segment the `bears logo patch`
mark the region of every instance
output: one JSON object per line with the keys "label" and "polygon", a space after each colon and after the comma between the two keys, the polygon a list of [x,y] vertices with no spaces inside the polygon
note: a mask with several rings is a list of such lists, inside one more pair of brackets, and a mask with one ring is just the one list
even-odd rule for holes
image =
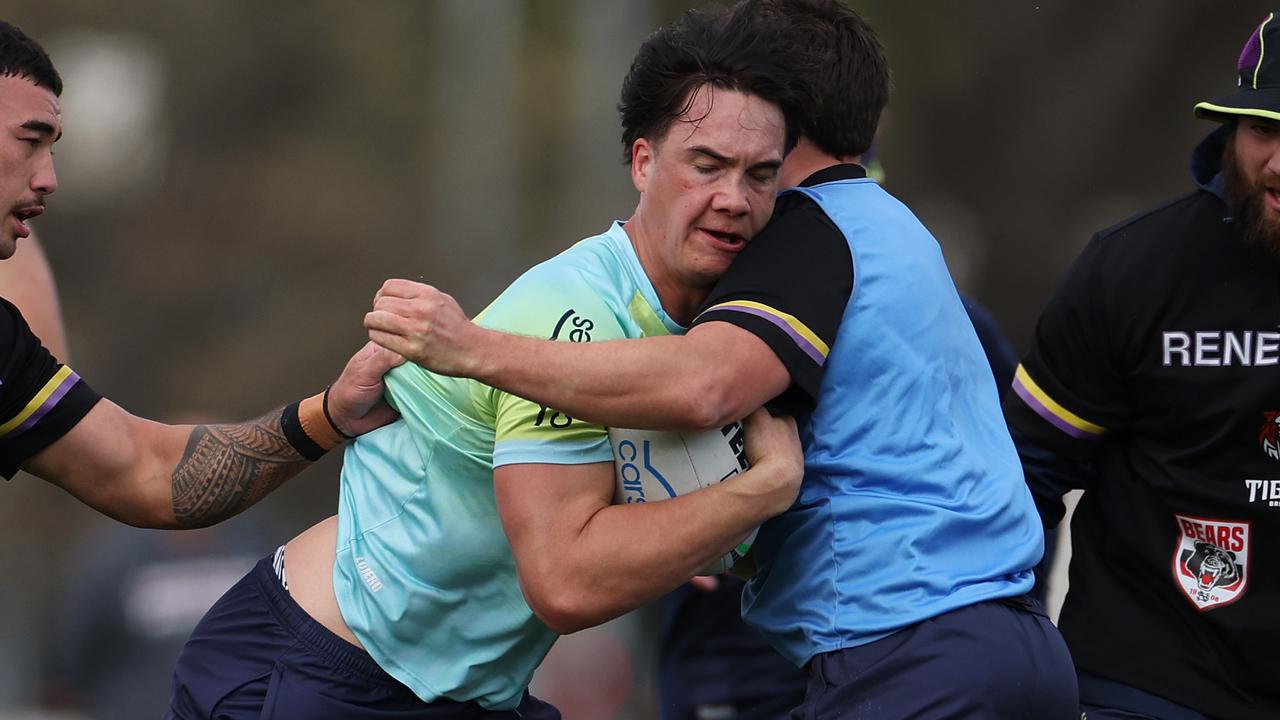
{"label": "bears logo patch", "polygon": [[1204,611],[1236,601],[1244,594],[1248,583],[1248,565],[1250,546],[1250,523],[1175,515],[1178,531],[1178,540],[1173,559],[1173,575],[1181,590],[1199,610]]}
{"label": "bears logo patch", "polygon": [[1265,411],[1265,421],[1259,433],[1259,442],[1264,452],[1273,459],[1280,461],[1280,412],[1272,411]]}

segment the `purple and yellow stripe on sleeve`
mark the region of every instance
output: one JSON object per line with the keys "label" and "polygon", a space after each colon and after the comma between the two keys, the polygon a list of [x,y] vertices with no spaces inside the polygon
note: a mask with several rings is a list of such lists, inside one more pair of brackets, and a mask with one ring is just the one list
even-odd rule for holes
{"label": "purple and yellow stripe on sleeve", "polygon": [[11,437],[19,435],[34,426],[53,408],[81,378],[68,367],[64,365],[58,369],[18,414],[0,426],[0,437]]}
{"label": "purple and yellow stripe on sleeve", "polygon": [[1016,370],[1012,389],[1038,414],[1051,424],[1070,435],[1077,438],[1092,440],[1097,440],[1108,431],[1105,427],[1092,423],[1074,414],[1055,401],[1039,387],[1020,364]]}
{"label": "purple and yellow stripe on sleeve", "polygon": [[761,303],[744,300],[737,300],[716,304],[706,309],[702,314],[721,311],[740,312],[762,318],[781,329],[808,356],[819,366],[823,366],[830,350],[827,344],[796,317]]}

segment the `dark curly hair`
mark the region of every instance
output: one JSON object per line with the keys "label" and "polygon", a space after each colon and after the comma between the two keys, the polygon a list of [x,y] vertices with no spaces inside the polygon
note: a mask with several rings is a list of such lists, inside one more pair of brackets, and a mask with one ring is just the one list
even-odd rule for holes
{"label": "dark curly hair", "polygon": [[38,43],[12,24],[0,20],[0,76],[27,78],[37,86],[48,89],[56,96],[60,96],[63,87],[61,79],[48,55]]}
{"label": "dark curly hair", "polygon": [[743,16],[743,22],[755,22],[764,26],[758,32],[775,36],[774,50],[798,93],[798,118],[800,134],[826,153],[840,157],[861,155],[871,147],[883,108],[889,103],[890,73],[883,49],[873,29],[857,12],[838,0],[745,0],[733,8],[733,14]]}
{"label": "dark curly hair", "polygon": [[786,121],[786,151],[794,147],[799,131],[795,121],[795,97],[774,47],[773,31],[743,16],[720,9],[689,10],[677,23],[659,29],[644,41],[623,83],[618,109],[621,115],[625,161],[630,162],[630,149],[640,137],[660,138],[676,119],[689,110],[695,90],[707,85],[752,95],[778,106]]}

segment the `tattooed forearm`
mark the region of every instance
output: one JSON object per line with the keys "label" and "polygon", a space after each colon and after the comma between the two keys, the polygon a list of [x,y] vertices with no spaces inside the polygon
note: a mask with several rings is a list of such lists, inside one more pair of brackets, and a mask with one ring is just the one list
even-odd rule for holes
{"label": "tattooed forearm", "polygon": [[193,430],[184,453],[172,475],[172,508],[178,526],[187,528],[208,526],[230,517],[249,507],[308,465],[288,441],[281,429],[281,410],[276,410],[255,420],[239,424],[199,426]]}

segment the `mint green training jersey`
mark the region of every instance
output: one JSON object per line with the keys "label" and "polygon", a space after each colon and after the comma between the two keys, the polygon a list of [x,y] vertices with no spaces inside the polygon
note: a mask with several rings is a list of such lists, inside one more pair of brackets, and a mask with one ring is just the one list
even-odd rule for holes
{"label": "mint green training jersey", "polygon": [[[407,363],[387,375],[387,399],[401,414],[400,420],[357,439],[346,450],[341,486],[334,586],[344,620],[378,664],[428,702],[440,698],[476,702],[489,709],[514,708],[557,636],[532,615],[519,588],[513,556],[497,514],[492,470],[499,465],[532,463],[571,464],[613,462],[606,430],[471,380],[441,376]],[[572,342],[671,334],[685,331],[667,316],[620,223],[615,223],[605,234],[586,239],[522,275],[477,318],[479,325],[508,332]]]}

